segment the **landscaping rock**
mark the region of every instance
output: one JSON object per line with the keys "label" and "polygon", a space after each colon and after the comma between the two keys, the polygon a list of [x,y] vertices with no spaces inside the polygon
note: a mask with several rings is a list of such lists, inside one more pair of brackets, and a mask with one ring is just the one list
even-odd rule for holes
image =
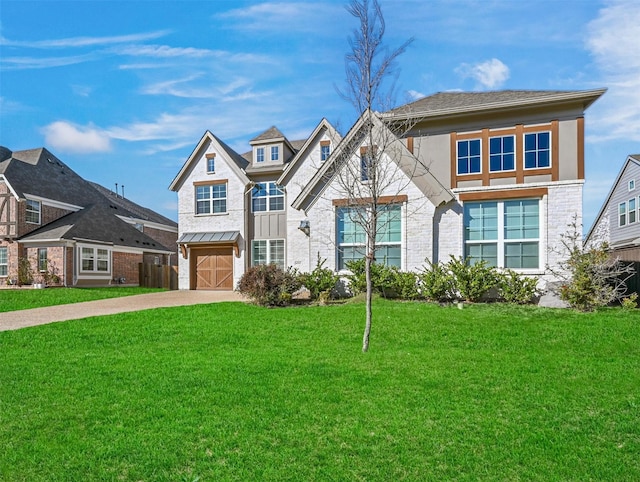
{"label": "landscaping rock", "polygon": [[308,289],[304,286],[300,288],[291,295],[291,299],[297,301],[307,301],[311,299],[311,293],[309,289]]}

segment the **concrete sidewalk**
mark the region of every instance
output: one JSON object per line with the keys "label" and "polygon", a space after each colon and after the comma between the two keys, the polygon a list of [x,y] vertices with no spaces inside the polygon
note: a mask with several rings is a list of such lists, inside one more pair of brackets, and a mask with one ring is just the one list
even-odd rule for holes
{"label": "concrete sidewalk", "polygon": [[0,313],[0,331],[13,330],[50,323],[77,319],[164,307],[181,306],[213,303],[227,301],[246,301],[239,293],[231,291],[197,291],[175,290],[85,302]]}

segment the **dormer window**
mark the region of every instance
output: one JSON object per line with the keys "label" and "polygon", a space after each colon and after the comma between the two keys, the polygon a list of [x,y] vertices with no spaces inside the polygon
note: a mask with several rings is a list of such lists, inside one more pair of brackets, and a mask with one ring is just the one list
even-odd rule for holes
{"label": "dormer window", "polygon": [[279,147],[277,146],[272,146],[271,149],[271,161],[278,161],[279,159]]}
{"label": "dormer window", "polygon": [[264,162],[264,148],[262,147],[260,147],[256,149],[256,162]]}
{"label": "dormer window", "polygon": [[327,160],[330,155],[331,151],[330,141],[321,141],[320,145],[321,153],[321,161],[323,162]]}

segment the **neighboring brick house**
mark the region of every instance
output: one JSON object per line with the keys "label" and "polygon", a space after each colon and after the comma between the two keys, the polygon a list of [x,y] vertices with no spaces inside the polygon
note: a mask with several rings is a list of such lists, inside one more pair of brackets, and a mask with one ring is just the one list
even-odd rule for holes
{"label": "neighboring brick house", "polygon": [[96,286],[116,283],[134,285],[139,284],[138,263],[175,264],[177,260],[177,224],[164,216],[142,207],[103,187],[84,180],[49,151],[43,148],[12,152],[3,146],[0,150],[0,283],[11,284],[17,282],[20,258],[29,261],[35,283],[53,273],[58,284],[65,286]]}
{"label": "neighboring brick house", "polygon": [[[361,117],[343,139],[324,118],[302,147],[290,141],[274,127],[250,141],[252,151],[242,156],[207,131],[170,186],[179,196],[180,289],[232,289],[248,266],[269,262],[306,271],[313,269],[318,258],[326,260],[325,266],[340,272],[349,260],[361,258],[366,237],[354,219],[361,210],[357,199],[370,197],[371,184],[367,166],[372,149],[384,152],[379,175],[385,179],[383,190],[375,194],[380,203],[381,229],[379,233],[377,260],[404,270],[419,270],[426,261],[447,261],[451,255],[483,260],[500,268],[509,268],[550,280],[548,265],[557,265],[557,255],[549,248],[557,247],[575,215],[581,223],[584,176],[584,111],[606,91],[518,91],[438,93],[382,114],[374,113],[372,123]],[[345,192],[345,171],[357,181]],[[401,124],[404,133],[394,135]]]}
{"label": "neighboring brick house", "polygon": [[640,153],[628,156],[620,171],[587,236],[586,243],[599,242],[607,242],[615,256],[624,261],[631,261],[640,262]]}

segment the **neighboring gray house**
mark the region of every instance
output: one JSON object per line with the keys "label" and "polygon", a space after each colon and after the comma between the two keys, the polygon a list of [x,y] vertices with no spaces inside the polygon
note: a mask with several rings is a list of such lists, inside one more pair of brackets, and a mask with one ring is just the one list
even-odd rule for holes
{"label": "neighboring gray house", "polygon": [[624,261],[640,261],[640,153],[628,156],[617,177],[586,238],[586,243],[599,242],[607,242],[615,255]]}
{"label": "neighboring gray house", "polygon": [[[367,139],[363,117],[357,121],[343,139],[324,118],[304,144],[290,142],[274,127],[250,141],[251,152],[241,156],[207,131],[170,186],[179,197],[180,289],[232,289],[248,266],[267,263],[310,271],[319,257],[326,260],[326,267],[342,272],[347,261],[361,257],[365,236],[353,218],[359,211],[358,199],[344,192],[344,171],[350,169],[361,198],[367,198],[368,180],[364,168],[368,153],[385,143],[385,188],[379,193],[384,229],[378,241],[377,260],[407,271],[420,269],[426,261],[447,261],[451,255],[478,258],[500,268],[510,268],[548,280],[551,276],[546,267],[559,261],[549,247],[557,247],[575,215],[581,223],[584,176],[584,111],[604,93],[604,89],[584,91],[518,91],[438,93],[374,117],[373,139]],[[401,122],[410,128],[400,137],[394,137],[389,127]]]}

